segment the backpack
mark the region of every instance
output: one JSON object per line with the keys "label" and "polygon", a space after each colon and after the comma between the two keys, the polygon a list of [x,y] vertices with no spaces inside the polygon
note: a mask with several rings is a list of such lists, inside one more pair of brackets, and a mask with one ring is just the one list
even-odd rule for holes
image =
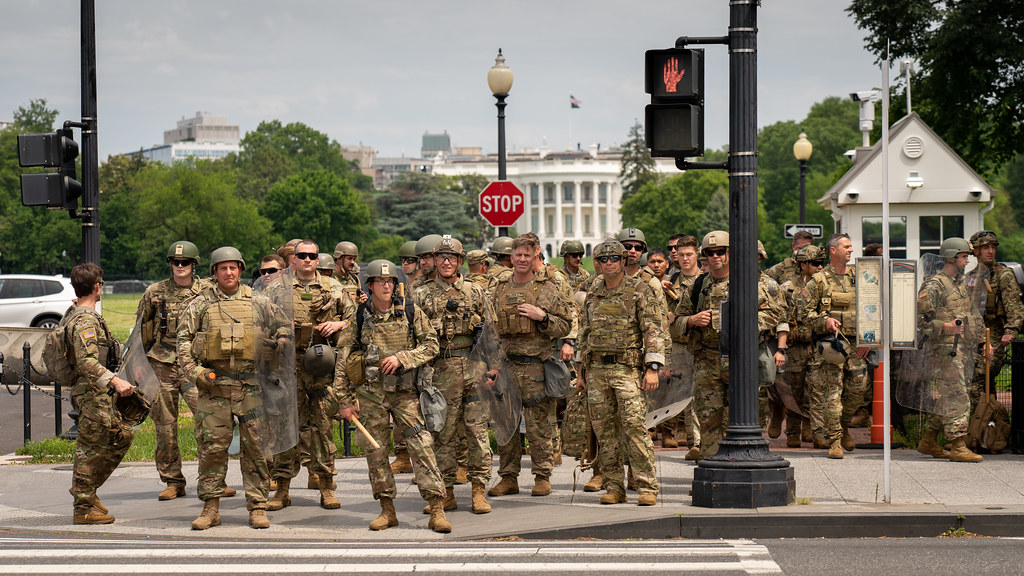
{"label": "backpack", "polygon": [[75,312],[76,306],[72,306],[65,313],[58,325],[46,337],[42,353],[42,358],[48,375],[53,382],[63,387],[69,387],[73,385],[77,375],[75,368],[69,358],[71,351],[68,336],[69,329],[74,325],[74,320],[84,312]]}

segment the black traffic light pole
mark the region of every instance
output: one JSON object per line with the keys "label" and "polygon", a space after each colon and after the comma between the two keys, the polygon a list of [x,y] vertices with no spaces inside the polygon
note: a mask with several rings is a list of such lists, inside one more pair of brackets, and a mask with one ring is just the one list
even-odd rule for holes
{"label": "black traffic light pole", "polygon": [[96,65],[95,5],[95,0],[81,0],[81,67],[82,135],[82,212],[80,217],[82,224],[82,261],[100,265],[100,238],[98,192],[97,100]]}

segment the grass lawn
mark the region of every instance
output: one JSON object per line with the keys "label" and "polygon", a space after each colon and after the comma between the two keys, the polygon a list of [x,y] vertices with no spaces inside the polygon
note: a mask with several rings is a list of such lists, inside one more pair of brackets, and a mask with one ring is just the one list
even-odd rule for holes
{"label": "grass lawn", "polygon": [[135,323],[135,313],[142,295],[143,294],[105,294],[102,298],[103,315],[114,337],[118,338],[122,343],[126,342],[128,336]]}

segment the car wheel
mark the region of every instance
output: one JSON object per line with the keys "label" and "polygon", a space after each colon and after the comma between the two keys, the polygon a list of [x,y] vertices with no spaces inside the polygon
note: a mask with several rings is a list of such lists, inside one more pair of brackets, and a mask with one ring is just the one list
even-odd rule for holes
{"label": "car wheel", "polygon": [[57,327],[59,323],[60,319],[55,317],[43,317],[33,322],[32,326],[39,328],[52,329]]}

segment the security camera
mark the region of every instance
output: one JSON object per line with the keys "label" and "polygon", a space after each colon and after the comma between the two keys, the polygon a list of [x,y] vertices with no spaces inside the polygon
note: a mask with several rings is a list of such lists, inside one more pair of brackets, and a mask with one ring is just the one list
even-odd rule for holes
{"label": "security camera", "polygon": [[852,202],[857,202],[859,198],[859,192],[855,191],[848,191],[846,195],[849,201]]}
{"label": "security camera", "polygon": [[982,194],[982,190],[981,190],[977,188],[971,188],[973,189],[969,190],[969,194],[971,198],[976,200],[981,198]]}
{"label": "security camera", "polygon": [[850,97],[853,101],[858,102],[863,102],[868,101],[874,99],[878,97],[880,93],[878,90],[870,90],[868,91],[862,91],[854,92],[850,93]]}
{"label": "security camera", "polygon": [[855,149],[851,149],[846,151],[843,155],[848,158],[849,161],[854,161],[856,157],[856,151]]}

